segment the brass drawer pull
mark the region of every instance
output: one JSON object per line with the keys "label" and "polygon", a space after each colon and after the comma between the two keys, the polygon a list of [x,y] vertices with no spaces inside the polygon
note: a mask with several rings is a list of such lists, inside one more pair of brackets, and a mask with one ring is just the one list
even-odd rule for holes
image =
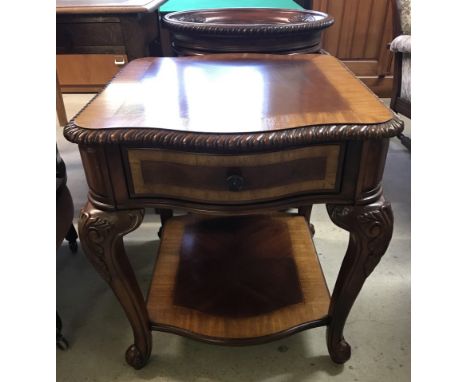
{"label": "brass drawer pull", "polygon": [[244,179],[242,176],[238,175],[232,175],[228,177],[227,178],[226,180],[228,184],[228,189],[235,192],[240,191],[243,187],[244,183]]}
{"label": "brass drawer pull", "polygon": [[114,64],[117,66],[122,66],[126,64],[125,59],[126,58],[120,57],[122,58],[117,58],[114,60]]}

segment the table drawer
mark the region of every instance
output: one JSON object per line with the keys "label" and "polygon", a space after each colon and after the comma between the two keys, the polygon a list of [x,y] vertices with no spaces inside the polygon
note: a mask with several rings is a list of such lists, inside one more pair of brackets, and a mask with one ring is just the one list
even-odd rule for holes
{"label": "table drawer", "polygon": [[277,152],[243,155],[216,155],[170,151],[154,149],[127,149],[125,155],[128,159],[127,169],[131,182],[129,186],[131,197],[158,197],[210,203],[245,203],[278,199],[298,194],[338,192],[341,154],[343,147],[338,145],[323,145]]}
{"label": "table drawer", "polygon": [[128,61],[126,55],[100,54],[96,54],[78,55],[73,54],[69,55],[56,55],[56,65],[59,82],[62,87],[71,86],[103,86],[109,82],[112,78]]}
{"label": "table drawer", "polygon": [[125,42],[123,38],[122,28],[118,18],[109,19],[101,18],[89,18],[77,19],[73,19],[57,20],[56,43],[56,47],[63,53],[70,53],[74,52],[81,47],[100,46],[124,46]]}

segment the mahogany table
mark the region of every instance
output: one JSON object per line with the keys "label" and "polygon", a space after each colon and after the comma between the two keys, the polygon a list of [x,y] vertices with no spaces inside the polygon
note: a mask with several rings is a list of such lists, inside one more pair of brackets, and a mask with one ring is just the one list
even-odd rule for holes
{"label": "mahogany table", "polygon": [[[384,199],[381,183],[389,140],[403,129],[403,124],[335,57],[324,55],[223,54],[180,58],[146,58],[134,60],[64,128],[65,137],[79,146],[89,188],[89,200],[81,212],[79,230],[82,246],[92,264],[110,286],[124,309],[133,330],[134,342],[126,352],[126,361],[135,368],[142,368],[150,358],[152,346],[151,330],[167,331],[211,343],[241,345],[271,341],[312,327],[327,326],[328,351],[333,361],[343,363],[349,359],[351,350],[343,335],[346,319],[360,290],[386,250],[392,235],[393,219],[390,203]],[[349,245],[330,298],[306,220],[297,214],[275,212],[302,204],[324,203],[333,222],[350,233]],[[145,207],[185,209],[190,214],[171,218],[165,222],[150,288],[145,300],[124,250],[123,237],[142,223]]]}

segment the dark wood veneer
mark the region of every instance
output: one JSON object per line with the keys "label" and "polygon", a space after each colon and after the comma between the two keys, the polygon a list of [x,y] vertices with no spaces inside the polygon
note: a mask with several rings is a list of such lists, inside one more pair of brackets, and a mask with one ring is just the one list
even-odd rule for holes
{"label": "dark wood veneer", "polygon": [[283,307],[303,302],[303,297],[288,231],[283,222],[265,217],[245,216],[232,218],[219,218],[196,222],[186,225],[181,244],[179,264],[174,289],[174,304],[213,315],[233,317],[248,317],[268,313]]}
{"label": "dark wood veneer", "polygon": [[[215,189],[226,189],[226,179],[230,174],[239,173],[241,169],[233,168],[218,168],[220,177],[216,178],[216,167],[203,167],[192,165],[182,166],[178,164],[167,163],[148,161],[141,161],[143,180],[150,183],[158,181],[162,184],[167,184],[186,185],[190,187],[200,182],[205,181]],[[247,183],[243,186],[257,188],[273,187],[279,183],[275,176],[287,175],[293,173],[295,180],[299,181],[304,180],[319,180],[325,178],[326,161],[326,157],[319,157],[296,160],[289,162],[281,166],[253,166],[242,170],[243,176],[247,178],[252,177],[260,170],[265,171],[265,178],[259,178],[255,179],[255,186]],[[282,183],[287,186],[292,181],[287,179]],[[196,179],[190,179],[196,169]],[[215,182],[209,182],[210,178],[215,178]],[[154,176],[160,172],[161,176]],[[277,173],[281,171],[284,173]]]}
{"label": "dark wood veneer", "polygon": [[[197,184],[205,182],[212,187],[211,189],[225,190],[227,186],[227,179],[231,174],[240,173],[240,169],[234,168],[223,168],[203,167],[192,165],[182,166],[178,164],[166,163],[147,161],[141,161],[142,172],[144,183],[150,183],[159,182],[163,185],[174,184],[178,186],[184,186],[191,187]],[[278,170],[284,171],[284,175],[290,174],[294,170],[294,181],[309,180],[319,180],[324,178],[326,166],[326,157],[319,157],[292,161],[287,163],[279,168],[275,166],[265,166],[251,167],[242,170],[243,177],[250,178],[260,170],[265,171],[265,178],[253,179],[251,183],[244,183],[244,188],[248,188],[259,189],[278,185],[279,181],[273,177],[279,175]],[[286,186],[293,181],[287,179],[281,183]],[[161,173],[161,176],[155,176],[154,173]],[[196,177],[193,177],[193,172],[196,172]]]}

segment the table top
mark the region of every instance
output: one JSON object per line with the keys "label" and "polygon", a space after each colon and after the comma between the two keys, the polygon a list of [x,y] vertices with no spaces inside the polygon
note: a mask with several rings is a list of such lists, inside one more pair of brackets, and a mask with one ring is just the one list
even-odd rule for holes
{"label": "table top", "polygon": [[106,13],[144,13],[153,11],[168,0],[56,0],[56,14],[86,14],[91,13],[95,14]]}
{"label": "table top", "polygon": [[197,57],[159,58],[142,58],[130,62],[115,78],[74,120],[75,127],[98,130],[136,128],[146,128],[205,133],[239,133],[268,132],[314,125],[347,125],[351,129],[356,129],[356,125],[377,124],[387,122],[394,117],[393,113],[336,58],[328,55],[298,55],[290,56],[259,54],[223,54]]}
{"label": "table top", "polygon": [[168,0],[165,4],[160,7],[160,12],[164,13],[189,10],[202,9],[225,8],[241,8],[245,7],[268,8],[302,9],[304,8],[292,0]]}

